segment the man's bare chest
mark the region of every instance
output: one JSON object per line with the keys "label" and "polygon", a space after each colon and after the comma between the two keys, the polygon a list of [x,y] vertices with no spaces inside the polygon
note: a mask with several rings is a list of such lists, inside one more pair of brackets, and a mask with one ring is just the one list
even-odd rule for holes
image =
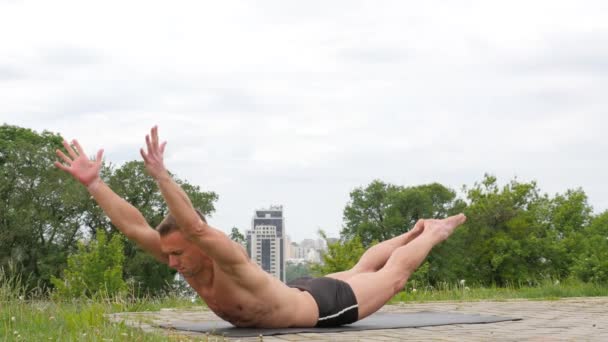
{"label": "man's bare chest", "polygon": [[271,311],[271,307],[249,292],[230,283],[224,283],[217,280],[213,283],[206,287],[199,287],[196,290],[200,297],[204,300],[208,307],[212,311],[221,318],[237,326],[250,326],[255,325],[260,318],[265,316]]}

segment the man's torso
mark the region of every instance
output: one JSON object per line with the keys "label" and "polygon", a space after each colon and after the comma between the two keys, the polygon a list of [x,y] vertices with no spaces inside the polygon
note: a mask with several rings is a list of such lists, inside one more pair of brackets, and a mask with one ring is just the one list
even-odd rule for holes
{"label": "man's torso", "polygon": [[[209,272],[186,280],[205,301],[210,309],[220,317],[236,326],[245,327],[264,327],[315,326],[318,316],[318,309],[315,301],[310,294],[287,286],[279,280],[271,276],[252,262],[245,265],[241,265],[236,269],[222,270],[215,262],[211,268],[203,272]],[[200,279],[206,279],[205,284]]]}

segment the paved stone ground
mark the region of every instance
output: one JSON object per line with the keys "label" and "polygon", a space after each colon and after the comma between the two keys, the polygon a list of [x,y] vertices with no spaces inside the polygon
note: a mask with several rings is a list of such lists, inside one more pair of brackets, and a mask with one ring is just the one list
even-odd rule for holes
{"label": "paved stone ground", "polygon": [[260,337],[238,338],[227,338],[203,335],[199,333],[181,332],[155,328],[151,325],[160,322],[219,320],[213,313],[202,308],[184,310],[178,309],[167,309],[156,312],[120,313],[111,315],[110,319],[117,322],[124,321],[129,325],[141,328],[145,331],[156,330],[172,336],[176,339],[210,341],[274,342],[283,341],[458,341],[608,341],[608,297],[588,297],[564,299],[552,301],[533,301],[523,300],[468,302],[435,302],[431,303],[387,305],[380,311],[387,312],[412,312],[427,311],[484,314],[522,318],[522,321],[513,321],[485,324],[465,324],[431,327],[377,330],[337,333],[307,333]]}

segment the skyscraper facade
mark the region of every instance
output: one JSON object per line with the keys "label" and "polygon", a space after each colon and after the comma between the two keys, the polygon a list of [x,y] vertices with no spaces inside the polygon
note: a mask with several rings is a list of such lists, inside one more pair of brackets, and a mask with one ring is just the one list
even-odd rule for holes
{"label": "skyscraper facade", "polygon": [[252,229],[247,231],[247,250],[250,258],[253,260],[267,272],[273,275],[285,283],[285,225],[282,206],[271,206],[267,209],[259,209],[255,211],[252,221]]}

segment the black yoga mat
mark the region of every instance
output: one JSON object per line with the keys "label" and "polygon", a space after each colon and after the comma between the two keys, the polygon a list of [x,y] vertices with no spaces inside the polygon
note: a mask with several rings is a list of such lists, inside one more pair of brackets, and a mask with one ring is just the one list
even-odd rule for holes
{"label": "black yoga mat", "polygon": [[428,326],[432,326],[456,324],[469,324],[490,323],[522,320],[519,318],[511,318],[488,315],[468,314],[445,312],[419,312],[415,313],[376,313],[362,320],[349,325],[327,328],[292,328],[270,329],[246,328],[237,328],[226,322],[222,321],[212,321],[196,323],[188,322],[157,325],[164,328],[207,333],[215,335],[222,335],[228,337],[246,337],[263,335],[264,336],[273,335],[303,333],[318,333],[341,332],[383,329],[411,328]]}

